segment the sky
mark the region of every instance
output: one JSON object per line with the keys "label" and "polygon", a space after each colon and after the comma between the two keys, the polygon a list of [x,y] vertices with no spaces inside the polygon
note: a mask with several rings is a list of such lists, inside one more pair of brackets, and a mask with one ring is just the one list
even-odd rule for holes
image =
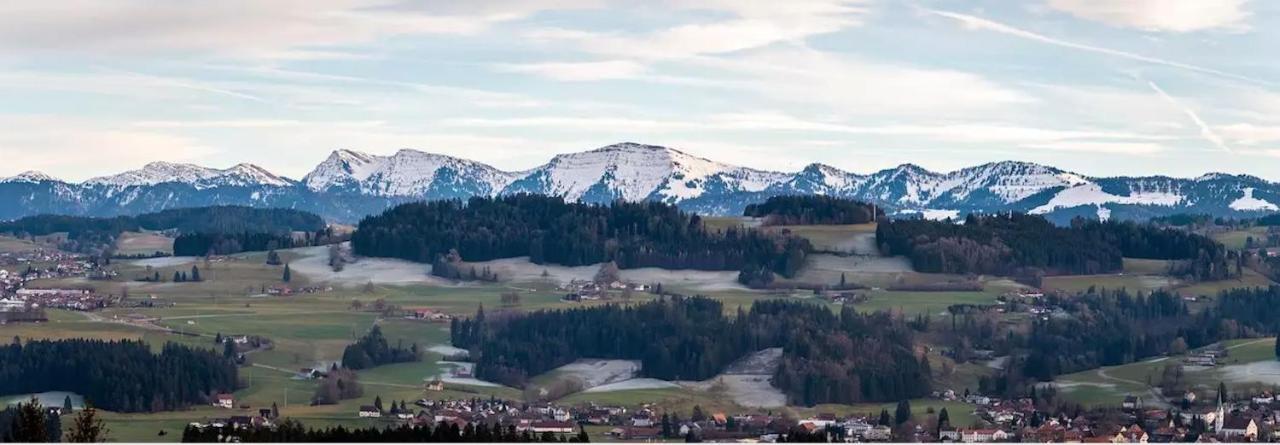
{"label": "sky", "polygon": [[1162,174],[1187,178],[1214,171],[1280,178],[1280,2],[1239,0],[917,0],[740,0],[554,1],[236,0],[161,2],[146,0],[13,0],[0,2],[0,176],[35,169],[72,182],[139,167],[150,161],[188,162],[220,168],[247,161],[296,180],[339,147],[383,155],[410,148],[472,159],[510,170],[530,169],[558,153],[582,151],[624,141],[663,145],[723,162],[771,170],[797,170],[817,161],[862,174],[908,162],[941,172],[999,160],[1031,161],[1095,176]]}

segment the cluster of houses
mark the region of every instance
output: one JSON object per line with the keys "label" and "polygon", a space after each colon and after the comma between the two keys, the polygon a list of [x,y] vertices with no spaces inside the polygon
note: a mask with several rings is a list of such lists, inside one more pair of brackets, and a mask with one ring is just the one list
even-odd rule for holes
{"label": "cluster of houses", "polygon": [[788,433],[798,429],[810,432],[839,429],[846,432],[842,437],[864,441],[890,441],[892,432],[888,426],[869,423],[866,418],[839,418],[832,414],[821,414],[805,419],[789,419],[777,414],[739,414],[711,413],[696,419],[683,420],[665,416],[651,409],[630,410],[620,406],[589,405],[574,407],[566,407],[547,404],[532,404],[494,399],[432,400],[425,398],[414,403],[418,408],[416,413],[403,402],[393,402],[385,410],[373,405],[362,405],[356,414],[359,418],[379,418],[421,426],[434,426],[441,423],[456,424],[460,429],[472,424],[498,425],[532,433],[575,434],[586,425],[602,427],[609,439],[633,442],[656,441],[693,436],[704,441],[780,441]]}
{"label": "cluster of houses", "polygon": [[285,297],[297,294],[311,294],[315,293],[328,292],[334,289],[330,286],[299,286],[297,287],[281,284],[266,286],[262,289],[262,293],[269,296],[278,296]]}
{"label": "cluster of houses", "polygon": [[[217,418],[202,422],[192,422],[188,425],[197,428],[221,428],[230,427],[234,429],[266,427],[273,427],[279,415],[277,410],[269,408],[258,409],[255,415],[235,415],[222,418]],[[211,397],[211,405],[217,408],[230,409],[236,409],[234,395],[221,393]]]}
{"label": "cluster of houses", "polygon": [[113,295],[103,295],[88,289],[45,289],[23,288],[16,291],[10,298],[23,301],[29,306],[33,307],[62,309],[82,311],[92,311],[112,306],[119,302],[120,297]]}
{"label": "cluster of houses", "polygon": [[413,308],[405,308],[405,317],[410,319],[444,323],[452,320],[454,316],[432,308],[418,307]]}
{"label": "cluster of houses", "polygon": [[559,290],[566,293],[563,299],[567,301],[584,301],[609,299],[609,292],[624,292],[628,291],[647,292],[652,288],[648,285],[630,282],[614,281],[605,283],[585,280],[573,280],[568,283],[558,286]]}
{"label": "cluster of houses", "polygon": [[1219,346],[1218,348],[1211,348],[1195,351],[1188,353],[1184,360],[1187,365],[1194,366],[1203,366],[1210,367],[1217,366],[1220,361],[1228,355],[1228,350]]}
{"label": "cluster of houses", "polygon": [[975,395],[966,396],[963,400],[976,406],[974,413],[982,425],[968,428],[945,425],[933,432],[918,428],[914,436],[914,441],[966,442],[1024,442],[1109,443],[1168,443],[1195,440],[1201,442],[1250,442],[1272,440],[1269,433],[1280,427],[1280,398],[1267,391],[1232,403],[1219,399],[1214,402],[1195,405],[1196,395],[1189,391],[1184,397],[1183,409],[1151,408],[1138,396],[1127,396],[1119,409],[1098,409],[1080,413],[1074,416],[1052,415],[1038,411],[1032,399],[1001,400]]}

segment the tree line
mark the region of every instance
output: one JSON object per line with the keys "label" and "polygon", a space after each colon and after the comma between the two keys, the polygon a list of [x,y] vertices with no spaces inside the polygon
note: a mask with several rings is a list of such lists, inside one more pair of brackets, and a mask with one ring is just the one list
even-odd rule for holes
{"label": "tree line", "polygon": [[582,358],[640,360],[643,376],[667,380],[705,380],[718,374],[736,360],[768,348],[783,348],[782,363],[775,375],[775,384],[784,390],[793,402],[803,404],[890,401],[923,396],[930,388],[927,360],[915,357],[912,333],[902,322],[886,314],[863,315],[850,310],[835,315],[826,307],[809,303],[774,300],[756,302],[749,311],[739,310],[736,316],[725,316],[722,303],[711,298],[671,296],[636,305],[609,305],[561,310],[546,310],[512,318],[486,319],[482,307],[473,318],[454,321],[450,328],[454,346],[469,349],[476,364],[476,377],[522,388],[529,378]]}
{"label": "tree line", "polygon": [[861,224],[873,222],[885,216],[883,210],[871,204],[847,199],[820,195],[788,195],[771,197],[764,202],[746,205],[743,216],[765,218],[764,225],[814,225]]}
{"label": "tree line", "polygon": [[367,256],[398,258],[431,264],[455,249],[462,261],[479,261],[526,256],[534,263],[578,266],[614,261],[622,268],[659,267],[672,269],[739,270],[748,267],[764,267],[784,276],[794,276],[812,247],[802,238],[734,227],[717,232],[707,229],[699,216],[683,212],[673,205],[657,202],[616,202],[604,205],[565,202],[563,198],[518,194],[492,198],[476,197],[466,201],[448,200],[403,204],[362,220],[352,238],[355,253]]}
{"label": "tree line", "polygon": [[1207,237],[1183,231],[1130,222],[1074,220],[1069,227],[1060,227],[1039,216],[1019,214],[980,216],[970,214],[962,224],[954,224],[948,221],[896,220],[880,224],[877,228],[877,241],[885,254],[908,256],[917,270],[924,272],[994,274],[1007,276],[1114,273],[1123,269],[1123,257],[1171,260],[1179,260],[1173,274],[1200,280],[1221,280],[1239,273],[1240,256],[1230,254],[1224,247]]}
{"label": "tree line", "polygon": [[348,428],[340,425],[319,429],[306,428],[301,422],[289,419],[274,427],[236,427],[228,426],[223,428],[187,426],[183,431],[182,443],[202,443],[225,442],[228,437],[235,437],[238,442],[366,443],[400,442],[405,443],[444,443],[463,442],[496,443],[571,442],[586,443],[590,441],[585,431],[580,430],[578,434],[570,435],[547,433],[537,434],[526,431],[517,431],[516,426],[482,423],[470,423],[461,428],[455,423],[440,422],[434,426],[414,426],[403,424],[396,426],[356,428]]}
{"label": "tree line", "polygon": [[16,342],[0,348],[0,394],[21,394],[51,391],[67,391],[80,394],[100,408],[120,412],[151,412],[178,409],[205,402],[215,393],[233,391],[237,385],[237,370],[233,362],[210,350],[169,343],[164,346],[159,354],[153,354],[146,343],[139,341],[108,341],[84,339],[28,341],[24,344]]}

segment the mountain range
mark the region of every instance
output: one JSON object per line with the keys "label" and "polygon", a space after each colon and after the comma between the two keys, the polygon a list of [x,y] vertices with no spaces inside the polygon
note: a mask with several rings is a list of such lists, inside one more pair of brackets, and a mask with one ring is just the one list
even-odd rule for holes
{"label": "mountain range", "polygon": [[939,218],[966,214],[1014,211],[1041,214],[1061,223],[1076,217],[1136,219],[1179,213],[1207,213],[1222,216],[1251,216],[1280,210],[1280,184],[1252,176],[1211,173],[1195,178],[1147,177],[1092,177],[1038,164],[1005,160],[940,174],[909,163],[864,175],[821,164],[811,164],[797,172],[765,171],[718,162],[666,147],[623,142],[589,151],[557,155],[545,164],[526,171],[511,172],[466,159],[406,149],[384,156],[337,149],[299,181],[287,178],[248,163],[222,169],[155,161],[135,170],[76,183],[63,181],[36,171],[0,179],[0,220],[39,214],[105,216],[150,212],[172,208],[217,205],[295,208],[314,212],[332,221],[351,223],[401,202],[521,193],[543,194],[596,203],[651,200],[669,203],[706,215],[740,215],[745,206],[780,194],[820,194],[869,201],[883,206],[891,215]]}

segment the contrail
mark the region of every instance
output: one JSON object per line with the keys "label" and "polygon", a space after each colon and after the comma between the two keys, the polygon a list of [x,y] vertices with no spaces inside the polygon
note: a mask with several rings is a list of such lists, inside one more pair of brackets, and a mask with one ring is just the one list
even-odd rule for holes
{"label": "contrail", "polygon": [[958,21],[967,27],[992,31],[1052,45],[1113,56],[1142,62],[1170,67],[1237,80],[1263,86],[1276,86],[1273,82],[1205,67],[1118,50],[1062,40],[975,16],[946,11],[922,8],[926,12]]}
{"label": "contrail", "polygon": [[1225,141],[1210,128],[1198,115],[1195,111],[1188,107],[1183,105],[1152,81],[1148,80],[1145,82],[1158,94],[1172,105],[1182,111],[1199,127],[1201,136],[1218,148],[1229,153],[1233,150],[1226,145]]}

